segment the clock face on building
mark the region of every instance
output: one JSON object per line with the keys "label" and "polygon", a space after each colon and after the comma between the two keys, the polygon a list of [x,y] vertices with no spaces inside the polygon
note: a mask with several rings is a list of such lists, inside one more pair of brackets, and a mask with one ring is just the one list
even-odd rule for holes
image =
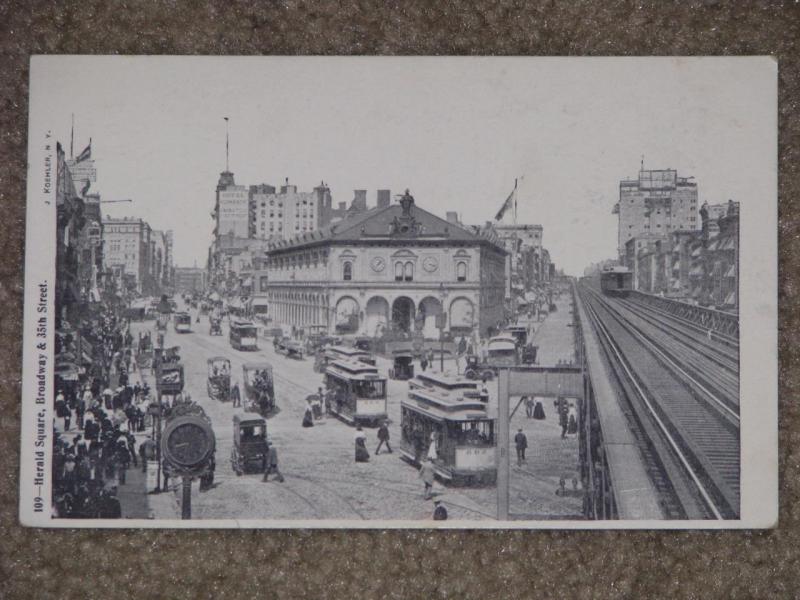
{"label": "clock face on building", "polygon": [[437,270],[438,266],[438,261],[435,257],[429,256],[424,259],[423,264],[423,268],[428,272],[433,272]]}
{"label": "clock face on building", "polygon": [[186,468],[190,468],[198,465],[206,459],[213,449],[214,444],[213,433],[208,426],[194,418],[180,418],[180,422],[166,428],[163,448],[166,459],[177,466]]}
{"label": "clock face on building", "polygon": [[380,272],[384,270],[385,266],[385,259],[379,256],[377,256],[372,259],[371,264],[372,269],[376,272]]}

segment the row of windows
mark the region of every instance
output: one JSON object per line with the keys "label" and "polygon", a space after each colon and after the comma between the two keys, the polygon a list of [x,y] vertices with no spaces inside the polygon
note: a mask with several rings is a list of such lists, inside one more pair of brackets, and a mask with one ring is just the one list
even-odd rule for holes
{"label": "row of windows", "polygon": [[[310,204],[309,203],[307,199],[303,199],[302,201],[302,205],[306,206]],[[283,207],[283,201],[279,199],[277,203],[278,207]],[[275,201],[276,200],[272,199],[269,202],[270,207],[275,205]],[[266,201],[261,201],[261,206],[263,209],[267,205]],[[313,202],[311,204],[313,207]]]}
{"label": "row of windows", "polygon": [[[410,261],[396,261],[394,265],[394,275],[395,281],[413,281],[415,265]],[[456,280],[460,282],[466,281],[467,275],[467,264],[460,260],[456,265]],[[343,268],[342,277],[344,281],[351,281],[353,276],[353,266],[351,261],[344,261]]]}

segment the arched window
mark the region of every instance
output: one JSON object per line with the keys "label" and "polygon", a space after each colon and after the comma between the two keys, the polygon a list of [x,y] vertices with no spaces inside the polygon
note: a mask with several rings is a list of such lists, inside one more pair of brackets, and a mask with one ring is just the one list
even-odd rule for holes
{"label": "arched window", "polygon": [[348,261],[344,263],[343,268],[343,280],[348,281],[352,280],[352,263]]}
{"label": "arched window", "polygon": [[465,262],[457,262],[456,269],[457,281],[462,282],[466,281],[467,275],[467,266]]}
{"label": "arched window", "polygon": [[410,261],[405,263],[404,272],[404,281],[413,281],[414,269],[414,264]]}
{"label": "arched window", "polygon": [[403,263],[399,261],[395,263],[395,280],[398,281],[402,281],[403,279]]}

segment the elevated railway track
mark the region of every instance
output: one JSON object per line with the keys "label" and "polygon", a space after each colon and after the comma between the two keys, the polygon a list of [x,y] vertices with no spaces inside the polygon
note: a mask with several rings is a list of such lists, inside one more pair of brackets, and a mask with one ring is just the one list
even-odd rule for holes
{"label": "elevated railway track", "polygon": [[[639,447],[637,468],[646,470],[652,492],[657,498],[662,518],[683,519],[730,519],[738,517],[740,508],[740,448],[738,362],[738,341],[724,332],[709,336],[706,329],[632,296],[628,298],[608,298],[587,284],[579,284],[576,291],[583,308],[584,319],[583,328],[591,327],[600,346],[615,395],[627,419],[632,438]],[[624,472],[625,466],[617,464],[616,473]]]}

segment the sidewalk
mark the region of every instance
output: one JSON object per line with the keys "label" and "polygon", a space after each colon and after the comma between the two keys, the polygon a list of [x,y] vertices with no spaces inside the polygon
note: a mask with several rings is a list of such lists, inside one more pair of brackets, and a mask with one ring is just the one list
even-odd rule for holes
{"label": "sidewalk", "polygon": [[537,364],[544,366],[554,366],[561,362],[573,362],[575,358],[575,340],[573,328],[572,299],[569,294],[564,294],[554,301],[558,310],[549,314],[536,331],[531,342],[538,347]]}

